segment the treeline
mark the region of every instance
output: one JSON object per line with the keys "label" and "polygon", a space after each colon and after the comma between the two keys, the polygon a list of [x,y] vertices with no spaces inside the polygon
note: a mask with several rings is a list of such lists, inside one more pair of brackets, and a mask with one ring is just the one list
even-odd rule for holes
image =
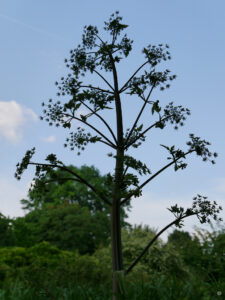
{"label": "treeline", "polygon": [[[0,299],[111,299],[111,255],[109,217],[109,210],[95,196],[93,192],[75,182],[63,182],[64,174],[60,171],[56,171],[47,178],[43,178],[43,183],[48,181],[47,185],[39,185],[35,188],[30,190],[28,198],[21,201],[23,206],[27,211],[26,216],[11,219],[0,214]],[[200,230],[191,235],[187,232],[175,230],[169,235],[167,243],[159,239],[128,276],[126,283],[121,283],[123,288],[122,299],[217,299],[225,294],[225,230],[221,229],[211,232]],[[126,213],[124,209],[122,216],[123,220],[122,240],[125,267],[129,266],[146,245],[155,236],[155,231],[148,227],[139,226],[133,227],[126,222]],[[93,167],[84,166],[77,170],[83,175],[91,177],[94,183],[106,193],[110,192],[110,187],[107,176],[101,176],[98,170]],[[60,177],[60,182],[52,180],[56,175]]]}
{"label": "treeline", "polygon": [[[217,299],[219,294],[225,292],[225,252],[225,231],[210,232],[199,231],[198,235],[192,236],[187,232],[175,230],[169,237],[166,243],[160,240],[152,247],[128,277],[127,286],[124,290],[124,299],[146,299],[150,296],[154,299]],[[110,299],[111,283],[111,251],[109,242],[104,244],[99,244],[92,254],[81,254],[77,251],[66,251],[53,246],[48,242],[43,241],[30,247],[9,246],[0,248],[0,278],[2,291],[13,290],[14,284],[19,284],[20,292],[29,290],[33,299],[59,299],[65,291],[72,295],[79,292],[79,299],[99,299]],[[149,228],[140,226],[132,228],[124,228],[122,236],[123,240],[123,248],[126,267],[130,264],[142,250],[148,241],[154,236],[155,232]],[[89,292],[92,298],[82,298],[84,290]],[[69,296],[64,299],[78,299]],[[89,246],[89,241],[87,240],[86,250]],[[143,296],[134,297],[135,293]],[[86,249],[83,244],[82,249]]]}

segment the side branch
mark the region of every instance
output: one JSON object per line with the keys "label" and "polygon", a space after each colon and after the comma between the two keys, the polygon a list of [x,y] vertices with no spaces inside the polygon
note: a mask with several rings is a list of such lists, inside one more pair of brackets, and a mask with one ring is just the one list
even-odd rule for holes
{"label": "side branch", "polygon": [[126,89],[126,87],[128,84],[139,71],[140,70],[149,62],[147,61],[141,65],[133,74],[128,80],[122,87],[119,91],[119,93],[121,93],[125,91]]}
{"label": "side branch", "polygon": [[82,101],[80,102],[86,107],[95,115],[103,122],[110,132],[116,144],[117,144],[117,141],[115,136],[111,128],[108,124],[99,114],[86,104]]}
{"label": "side branch", "polygon": [[[148,131],[157,125],[160,121],[159,121],[155,122],[155,123],[151,125],[147,128],[135,138],[132,142],[127,144],[126,146],[126,150],[127,149],[139,139],[145,135]],[[163,121],[167,120],[170,116],[165,117],[164,119],[160,120]]]}
{"label": "side branch", "polygon": [[75,176],[79,181],[87,186],[100,197],[103,201],[109,205],[111,205],[111,202],[103,195],[94,188],[96,187],[94,187],[78,174],[64,166],[59,165],[55,164],[47,164],[41,163],[29,162],[30,165],[43,166],[55,168],[58,168],[62,170],[66,171],[71,174]]}
{"label": "side branch", "polygon": [[170,223],[166,226],[157,234],[155,236],[147,245],[140,254],[135,260],[128,268],[125,272],[125,275],[127,275],[136,265],[145,254],[152,245],[164,231],[165,231],[170,227],[174,225],[179,221],[189,216],[192,216],[196,214],[197,213],[193,213],[193,214],[179,218]]}
{"label": "side branch", "polygon": [[144,103],[134,123],[131,130],[130,131],[128,136],[125,142],[125,146],[128,143],[129,139],[131,136],[141,116],[148,102],[148,100],[154,88],[154,87],[153,85],[147,97],[144,101]]}
{"label": "side branch", "polygon": [[114,92],[107,90],[97,87],[86,85],[79,85],[79,87],[83,88],[87,88],[96,90],[106,93],[114,94],[112,93]]}
{"label": "side branch", "polygon": [[99,72],[95,70],[92,71],[95,72],[98,76],[102,78],[103,80],[112,90],[114,93],[114,88],[112,86]]}
{"label": "side branch", "polygon": [[103,141],[99,141],[103,143],[104,143],[109,146],[115,149],[116,149],[116,145],[113,144],[111,140],[108,139],[105,135],[92,125],[89,123],[79,118],[74,116],[75,115],[64,114],[64,116],[69,117],[72,119],[72,118],[81,122],[93,129],[95,131],[106,140],[108,141],[108,143]]}
{"label": "side branch", "polygon": [[[124,199],[121,201],[121,205],[128,201],[136,192],[141,190],[142,188],[156,177],[165,170],[169,167],[174,164],[180,159],[183,158],[181,157],[180,157],[176,159],[171,162],[159,170],[149,178],[134,191]],[[195,151],[196,150],[190,150],[187,152],[183,154],[185,155],[182,157],[185,157],[189,154]]]}

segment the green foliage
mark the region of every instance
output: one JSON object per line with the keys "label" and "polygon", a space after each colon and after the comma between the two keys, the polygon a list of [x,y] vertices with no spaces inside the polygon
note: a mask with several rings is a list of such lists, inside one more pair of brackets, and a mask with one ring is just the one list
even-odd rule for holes
{"label": "green foliage", "polygon": [[39,233],[39,227],[40,223],[41,211],[39,210],[35,210],[22,217],[18,217],[13,220],[12,225],[13,232],[15,241],[15,245],[21,247],[30,247],[36,243],[40,241],[37,237]]}
{"label": "green foliage", "polygon": [[[87,186],[77,181],[71,176],[71,180],[67,180],[69,176],[67,170],[56,169],[58,170],[51,170],[43,177],[42,177],[40,182],[31,188],[28,195],[28,199],[21,200],[21,204],[23,205],[23,209],[27,210],[31,210],[37,208],[43,208],[45,204],[49,204],[59,205],[67,203],[68,204],[78,204],[82,207],[87,207],[93,214],[97,211],[102,212],[107,211],[108,213],[109,209],[108,206],[100,199],[96,193]],[[67,168],[76,173],[84,178],[97,189],[101,191],[104,195],[110,195],[112,192],[112,183],[109,183],[108,179],[106,175],[102,176],[97,168],[93,166],[88,166],[84,165],[79,168],[71,165]]]}
{"label": "green foliage", "polygon": [[86,255],[81,256],[76,252],[71,252],[60,250],[46,242],[43,242],[27,249],[19,247],[9,248],[4,248],[0,249],[0,263],[1,277],[5,279],[3,283],[15,282],[15,279],[21,280],[31,286],[35,287],[39,285],[40,288],[43,283],[43,287],[49,288],[55,286],[65,287],[73,283],[87,285],[92,284],[92,285],[96,284],[100,281],[103,281],[104,271],[99,264],[98,260],[96,258]]}
{"label": "green foliage", "polygon": [[202,246],[199,239],[198,240],[197,236],[192,237],[189,232],[182,231],[175,229],[168,237],[168,244],[171,248],[172,247],[178,251],[182,258],[186,266],[192,270],[194,269],[198,269],[198,272],[201,272],[201,266],[202,250]]}
{"label": "green foliage", "polygon": [[[174,249],[168,245],[164,245],[161,240],[157,240],[153,247],[149,249],[146,255],[140,260],[139,264],[135,267],[134,271],[135,276],[144,276],[149,279],[151,278],[152,274],[166,274],[169,276],[177,276],[182,274],[183,277],[187,275],[187,270],[182,262],[181,258],[178,252]],[[155,231],[147,227],[135,226],[128,229],[123,229],[122,233],[124,261],[125,269],[132,263],[147,244],[155,235]],[[106,248],[102,248],[97,250],[94,255],[100,260],[101,264],[110,266],[111,247],[109,246]],[[132,272],[128,277],[133,277]],[[108,271],[110,273],[110,267]]]}
{"label": "green foliage", "polygon": [[13,246],[15,241],[14,242],[14,238],[12,228],[12,221],[11,219],[6,217],[0,213],[0,247],[11,246]]}
{"label": "green foliage", "polygon": [[211,232],[206,230],[202,230],[198,229],[197,233],[202,244],[202,254],[199,260],[199,263],[207,281],[217,282],[220,278],[224,278],[225,274],[225,253],[224,249],[225,243],[225,238],[224,229],[219,231],[215,231]]}
{"label": "green foliage", "polygon": [[[185,282],[181,280],[178,281],[171,278],[167,278],[164,276],[153,276],[151,282],[135,279],[131,282],[121,283],[122,289],[122,294],[117,296],[119,300],[142,300],[146,299],[159,300],[175,300],[179,299],[190,300],[209,300],[224,299],[220,296],[223,290],[220,286],[216,287],[205,285],[197,281],[195,282]],[[74,300],[78,299],[83,300],[108,300],[112,298],[112,293],[104,286],[96,286],[90,287],[77,285],[66,288],[59,288],[52,291],[42,289],[38,291],[32,287],[28,287],[22,282],[18,282],[9,285],[6,289],[0,291],[0,300],[42,300],[53,299]]]}
{"label": "green foliage", "polygon": [[[168,243],[159,240],[129,275],[126,280],[120,279],[121,291],[120,299],[161,299],[170,300],[183,299],[190,300],[194,299],[211,300],[221,299],[225,293],[224,276],[225,265],[224,252],[225,235],[223,230],[213,232],[198,230],[194,236],[186,232],[176,230],[168,236]],[[72,300],[77,299],[109,300],[111,296],[111,277],[112,271],[110,265],[111,260],[110,253],[110,247],[98,249],[93,256],[85,255],[81,256],[76,252],[63,251],[44,242],[26,249],[21,247],[7,248],[0,249],[0,299],[4,300],[59,299]],[[151,238],[155,235],[155,231],[147,227],[138,226],[127,230],[123,230],[124,249],[127,259],[126,264],[128,264]]]}
{"label": "green foliage", "polygon": [[63,204],[65,205],[52,206],[50,205],[41,210],[35,209],[37,210],[32,211],[23,217],[16,218],[13,223],[13,227],[16,245],[26,247],[30,247],[36,243],[43,241],[48,241],[53,245],[61,249],[73,251],[76,250],[82,254],[89,253],[93,253],[95,249],[101,245],[106,245],[109,238],[109,219],[106,214],[99,212],[91,213],[87,207],[81,207],[77,204]]}
{"label": "green foliage", "polygon": [[225,258],[224,251],[225,239],[224,230],[211,232],[204,230],[198,229],[192,238],[187,232],[174,231],[168,238],[168,243],[177,250],[180,254],[185,265],[189,270],[190,273],[193,280],[201,280],[200,284],[204,283],[205,284],[212,285],[212,289],[219,291],[223,290],[223,295],[225,291],[225,287],[223,283],[223,279],[225,275]]}
{"label": "green foliage", "polygon": [[[98,246],[107,244],[110,236],[110,222],[109,217],[110,211],[109,206],[102,201],[94,191],[87,186],[73,179],[69,180],[67,172],[61,169],[50,170],[29,190],[28,199],[22,199],[23,208],[31,211],[23,217],[17,218],[13,221],[13,230],[16,241],[15,242],[17,246],[26,247],[30,247],[36,243],[43,241],[48,241],[53,245],[65,250],[77,250],[81,253],[93,253]],[[108,176],[101,176],[99,170],[93,166],[89,167],[85,165],[79,168],[70,165],[68,169],[76,173],[84,178],[93,186],[100,191],[106,196],[112,194],[112,179],[110,180]],[[125,221],[126,215],[125,210],[121,208],[122,222],[123,226],[128,225]],[[47,157],[52,163],[56,160],[55,156],[51,155]]]}

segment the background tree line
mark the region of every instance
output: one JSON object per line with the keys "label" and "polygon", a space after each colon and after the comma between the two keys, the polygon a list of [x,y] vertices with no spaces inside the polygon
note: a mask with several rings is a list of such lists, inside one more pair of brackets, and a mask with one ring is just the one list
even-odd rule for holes
{"label": "background tree line", "polygon": [[[99,294],[104,299],[109,299],[109,295],[112,272],[110,264],[111,256],[109,212],[102,202],[98,203],[95,194],[82,185],[68,181],[59,184],[50,180],[56,175],[62,178],[66,173],[56,170],[57,174],[51,173],[42,180],[49,181],[44,190],[40,187],[31,188],[27,198],[20,201],[27,212],[24,217],[19,217],[11,219],[1,214],[0,219],[0,287],[3,291],[19,282],[22,290],[32,288],[31,294],[39,297],[38,291],[42,290],[44,299],[53,299],[58,296],[56,286],[65,289],[73,288],[73,293],[80,293],[76,289],[80,285],[94,297]],[[159,239],[141,260],[135,270],[134,275],[130,274],[128,282],[129,288],[124,290],[124,299],[129,299],[129,292],[134,293],[134,286],[141,288],[140,284],[134,283],[136,279],[144,281],[140,295],[155,295],[153,299],[161,299],[166,287],[171,290],[171,298],[184,296],[188,299],[195,299],[194,295],[200,299],[217,299],[217,292],[224,291],[225,261],[225,229],[211,231],[197,230],[194,235],[177,229],[169,234],[167,243]],[[125,258],[125,267],[129,266],[148,241],[153,238],[156,232],[147,226],[132,226],[126,222],[126,213],[124,209],[122,234],[123,244],[123,254]],[[101,176],[100,172],[94,167],[83,166],[79,168],[69,166],[83,175],[88,176],[103,189],[108,176]],[[104,296],[100,290],[96,291],[96,285],[108,294]]]}

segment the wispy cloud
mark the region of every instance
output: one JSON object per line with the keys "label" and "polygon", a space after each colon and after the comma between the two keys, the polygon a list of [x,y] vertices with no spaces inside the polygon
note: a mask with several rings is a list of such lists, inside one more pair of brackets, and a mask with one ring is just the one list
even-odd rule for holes
{"label": "wispy cloud", "polygon": [[18,142],[21,140],[23,132],[23,127],[26,121],[37,121],[38,119],[37,115],[29,108],[22,106],[18,103],[15,101],[0,101],[0,138],[2,137],[12,142]]}
{"label": "wispy cloud", "polygon": [[23,210],[21,208],[20,200],[24,198],[26,198],[27,192],[27,184],[23,184],[20,182],[15,182],[15,180],[12,180],[4,178],[0,178],[0,196],[1,202],[0,211],[3,215],[12,217],[23,216],[24,214]]}
{"label": "wispy cloud", "polygon": [[4,19],[12,23],[14,23],[25,27],[40,34],[53,38],[56,38],[62,40],[59,36],[53,33],[48,32],[48,31],[40,29],[40,28],[30,25],[19,20],[8,16],[3,14],[0,14],[0,18]]}
{"label": "wispy cloud", "polygon": [[50,136],[45,138],[43,138],[43,142],[44,141],[48,143],[52,143],[56,141],[56,137],[53,135]]}

